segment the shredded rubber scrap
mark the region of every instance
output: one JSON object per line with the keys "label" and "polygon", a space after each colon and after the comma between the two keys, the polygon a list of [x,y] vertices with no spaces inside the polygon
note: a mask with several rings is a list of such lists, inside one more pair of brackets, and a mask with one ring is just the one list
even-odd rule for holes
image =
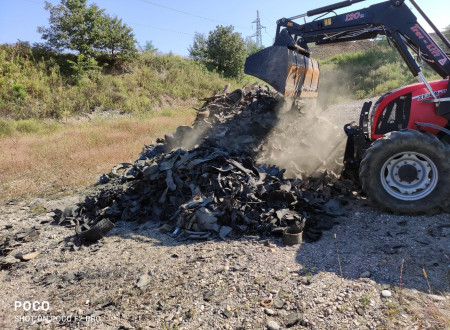
{"label": "shredded rubber scrap", "polygon": [[246,234],[281,235],[289,228],[294,227],[303,232],[303,238],[313,240],[320,238],[320,230],[333,227],[334,215],[325,213],[324,205],[331,199],[344,210],[342,196],[352,194],[346,187],[349,183],[338,181],[337,176],[326,172],[314,177],[300,174],[295,178],[284,178],[285,170],[256,160],[269,141],[269,134],[278,121],[278,106],[283,99],[267,89],[247,88],[206,99],[192,127],[180,126],[173,135],[167,135],[155,144],[146,146],[133,164],[123,163],[113,168],[111,172],[102,176],[99,185],[99,190],[74,207],[65,216],[61,224],[77,224],[77,235],[86,240],[98,240],[118,221],[158,221],[166,224],[179,239],[204,239],[233,237]]}
{"label": "shredded rubber scrap", "polygon": [[82,239],[88,241],[96,241],[100,239],[106,235],[109,231],[115,227],[114,223],[113,223],[108,219],[102,219],[97,223],[93,226],[89,228],[87,225],[83,224],[75,227],[76,234]]}

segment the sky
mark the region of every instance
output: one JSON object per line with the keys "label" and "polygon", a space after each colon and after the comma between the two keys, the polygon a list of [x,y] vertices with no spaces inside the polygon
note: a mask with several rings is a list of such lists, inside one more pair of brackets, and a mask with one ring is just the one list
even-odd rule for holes
{"label": "sky", "polygon": [[[287,0],[283,1],[251,0],[211,0],[205,1],[189,0],[88,0],[88,5],[94,3],[111,15],[117,15],[126,24],[132,28],[138,43],[143,48],[148,40],[162,53],[172,53],[184,56],[189,56],[188,48],[193,42],[194,34],[198,32],[207,35],[219,25],[227,26],[232,24],[236,32],[240,33],[243,38],[254,35],[256,31],[256,24],[251,23],[256,20],[257,10],[259,11],[261,24],[267,28],[262,30],[262,38],[264,46],[270,46],[273,42],[277,20],[284,17],[290,17],[305,13],[310,10],[341,1],[342,0],[319,0],[311,1]],[[44,0],[0,0],[0,44],[17,42],[18,40],[32,42],[43,42],[37,30],[38,25],[48,27],[49,14],[44,8]],[[450,25],[450,0],[415,0],[440,30]],[[375,0],[367,0],[336,11],[338,14],[353,11],[380,2]],[[427,31],[432,31],[425,22],[418,20]],[[60,0],[48,0],[54,5],[58,4]],[[409,1],[406,1],[419,18]]]}

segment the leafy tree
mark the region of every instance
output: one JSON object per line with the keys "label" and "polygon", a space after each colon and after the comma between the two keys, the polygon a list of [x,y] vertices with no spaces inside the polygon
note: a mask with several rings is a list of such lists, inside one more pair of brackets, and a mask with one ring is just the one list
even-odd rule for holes
{"label": "leafy tree", "polygon": [[259,47],[255,41],[250,37],[247,37],[245,40],[245,44],[246,48],[247,56],[249,56],[263,49],[265,47]]}
{"label": "leafy tree", "polygon": [[450,39],[450,25],[449,25],[445,28],[444,29],[443,34],[445,35],[447,39]]}
{"label": "leafy tree", "polygon": [[209,33],[207,44],[207,50],[208,58],[218,71],[223,73],[225,77],[238,77],[242,75],[246,54],[246,50],[244,41],[239,33],[233,32],[233,26],[224,27],[222,26],[217,26],[215,30]]}
{"label": "leafy tree", "polygon": [[108,54],[109,59],[113,61],[113,62],[118,59],[125,59],[134,57],[137,51],[135,44],[136,43],[132,29],[125,24],[116,16],[112,17],[107,14],[104,14],[101,20],[101,34],[94,46],[101,51]]}
{"label": "leafy tree", "polygon": [[[445,28],[444,29],[443,34],[446,38],[446,39],[450,41],[450,25],[449,25]],[[448,50],[446,46],[444,45],[443,49],[448,52]]]}
{"label": "leafy tree", "polygon": [[225,77],[239,77],[242,75],[244,63],[247,53],[245,43],[240,34],[232,31],[234,30],[233,26],[229,26],[225,27],[221,26],[217,26],[215,30],[209,32],[209,35],[207,39],[203,34],[196,33],[194,39],[194,43],[189,49],[190,56],[195,59],[203,61],[211,68],[223,73]]}
{"label": "leafy tree", "polygon": [[208,57],[207,50],[207,39],[204,34],[203,34],[196,32],[194,36],[194,41],[192,46],[190,46],[188,50],[191,58],[202,61],[207,61]]}
{"label": "leafy tree", "polygon": [[111,62],[113,62],[119,58],[127,58],[133,56],[136,52],[134,36],[131,28],[122,23],[121,19],[107,15],[95,4],[87,5],[87,0],[61,0],[60,4],[55,6],[48,2],[45,3],[45,9],[50,12],[49,27],[39,27],[38,30],[49,47],[58,51],[67,50],[75,51],[84,56],[83,59],[88,60],[92,57],[97,57],[101,55]]}
{"label": "leafy tree", "polygon": [[146,41],[145,45],[143,50],[146,52],[152,53],[156,53],[158,50],[159,49],[154,46],[152,41]]}
{"label": "leafy tree", "polygon": [[100,30],[103,12],[97,5],[93,4],[87,8],[86,3],[87,0],[61,0],[60,4],[55,6],[48,2],[45,2],[45,9],[50,12],[50,28],[39,27],[38,32],[42,34],[42,38],[47,41],[48,46],[60,51],[68,49],[77,51],[86,56],[95,56],[95,50],[94,45],[100,38],[101,34]]}

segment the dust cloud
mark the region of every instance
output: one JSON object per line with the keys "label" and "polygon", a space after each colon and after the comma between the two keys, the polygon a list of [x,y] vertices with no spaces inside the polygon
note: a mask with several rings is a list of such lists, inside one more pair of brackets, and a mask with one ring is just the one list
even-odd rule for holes
{"label": "dust cloud", "polygon": [[320,107],[325,108],[330,104],[348,102],[354,99],[354,93],[351,92],[354,73],[349,69],[345,70],[337,68],[333,66],[321,66],[320,71],[319,93],[318,94],[317,103]]}
{"label": "dust cloud", "polygon": [[185,126],[179,126],[174,134],[165,134],[165,140],[168,150],[171,150],[175,148],[181,148],[186,150],[190,150],[196,147],[208,134],[210,127],[203,122],[198,122],[195,127]]}
{"label": "dust cloud", "polygon": [[[346,137],[342,126],[336,118],[336,113],[332,114],[319,104],[318,99],[305,99],[299,100],[268,97],[260,99],[256,98],[257,88],[247,91],[237,90],[226,96],[220,96],[213,102],[205,104],[197,114],[193,127],[185,126],[178,127],[175,133],[165,135],[165,139],[168,149],[181,148],[188,150],[199,146],[208,147],[216,147],[236,155],[245,155],[249,149],[256,155],[255,159],[258,164],[276,165],[281,169],[285,169],[285,177],[291,178],[307,176],[321,173],[324,169],[340,174],[345,147]],[[253,110],[255,106],[266,110]],[[243,101],[243,95],[247,95],[247,100]],[[269,105],[264,103],[270,99]],[[249,91],[253,96],[248,96]]]}
{"label": "dust cloud", "polygon": [[304,175],[313,175],[325,170],[337,173],[341,172],[346,139],[343,129],[332,122],[323,107],[314,99],[308,99],[300,101],[295,101],[291,99],[286,99],[277,110],[279,121],[267,138],[258,157],[258,162],[271,164],[286,169],[285,177],[300,177]]}

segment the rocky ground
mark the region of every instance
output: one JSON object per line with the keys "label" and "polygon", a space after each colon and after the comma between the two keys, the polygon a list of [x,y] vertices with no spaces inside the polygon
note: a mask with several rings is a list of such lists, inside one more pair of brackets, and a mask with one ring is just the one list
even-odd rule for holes
{"label": "rocky ground", "polygon": [[[57,225],[57,211],[84,200],[84,196],[95,193],[97,188],[92,187],[67,197],[12,202],[0,206],[0,278],[2,289],[0,309],[0,327],[4,329],[31,328],[152,329],[278,329],[289,328],[334,329],[442,329],[450,327],[450,248],[449,244],[450,224],[448,213],[417,216],[401,216],[380,212],[360,194],[347,199],[345,216],[333,216],[333,228],[323,232],[320,240],[287,247],[280,238],[270,235],[228,235],[225,240],[212,236],[205,240],[193,240],[174,235],[167,223],[161,221],[137,222],[115,221],[115,227],[104,238],[94,243],[82,243],[75,234],[74,227]],[[331,107],[327,110],[338,125],[347,118],[356,118],[362,102]]]}
{"label": "rocky ground", "polygon": [[[74,202],[76,197],[52,201],[37,200],[33,202],[1,206],[0,235],[14,235],[16,241],[9,262],[3,262],[0,277],[2,288],[0,311],[2,329],[61,326],[65,328],[138,328],[189,329],[236,328],[255,329],[300,328],[323,329],[334,328],[357,329],[429,328],[442,329],[449,326],[449,253],[448,238],[450,230],[448,213],[431,216],[398,216],[382,213],[373,208],[364,200],[358,200],[348,206],[351,211],[349,216],[336,218],[334,229],[324,233],[320,241],[292,246],[285,246],[280,238],[251,236],[225,240],[197,241],[181,241],[164,230],[164,223],[137,224],[132,222],[121,222],[99,242],[83,246],[74,235],[73,228],[54,225],[52,210]],[[40,303],[47,310],[25,311],[27,301]],[[13,258],[21,253],[23,259]]]}

